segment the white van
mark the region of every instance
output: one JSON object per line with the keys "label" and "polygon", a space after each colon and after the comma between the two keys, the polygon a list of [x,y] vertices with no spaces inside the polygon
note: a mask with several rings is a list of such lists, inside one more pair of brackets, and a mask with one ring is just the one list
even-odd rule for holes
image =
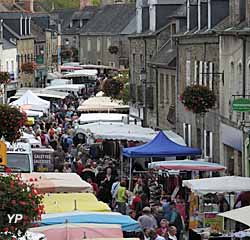
{"label": "white van", "polygon": [[6,142],[7,146],[7,167],[11,168],[13,172],[26,172],[30,173],[33,172],[33,159],[31,145],[28,143],[22,143],[20,142],[11,144],[8,142]]}

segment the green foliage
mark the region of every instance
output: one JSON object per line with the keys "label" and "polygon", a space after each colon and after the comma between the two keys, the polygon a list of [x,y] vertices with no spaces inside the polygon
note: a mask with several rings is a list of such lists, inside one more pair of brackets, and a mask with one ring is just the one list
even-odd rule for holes
{"label": "green foliage", "polygon": [[209,87],[198,85],[193,85],[187,87],[180,97],[181,102],[183,103],[187,110],[189,110],[197,114],[203,114],[207,112],[212,108],[215,106],[216,101],[216,97],[213,91],[208,88]]}
{"label": "green foliage", "polygon": [[6,141],[13,142],[15,142],[20,136],[20,129],[25,123],[27,119],[26,114],[21,112],[15,107],[7,105],[0,105],[0,139],[3,137]]}
{"label": "green foliage", "polygon": [[101,0],[92,0],[91,2],[93,6],[95,6],[99,7],[101,4]]}
{"label": "green foliage", "polygon": [[55,9],[64,8],[79,8],[79,2],[81,1],[77,0],[39,0],[43,5],[44,7],[45,5],[48,10],[51,10],[52,7],[52,3],[54,3],[54,5]]}
{"label": "green foliage", "polygon": [[8,72],[0,72],[0,84],[4,84],[8,83],[9,79],[10,81],[10,76]]}
{"label": "green foliage", "polygon": [[102,90],[105,94],[105,95],[117,100],[122,100],[123,104],[128,104],[128,103],[130,99],[130,95],[129,76],[129,71],[127,70],[123,70],[125,71],[122,71],[116,76],[111,79],[106,80],[103,85]]}
{"label": "green foliage", "polygon": [[[26,231],[32,226],[33,222],[41,220],[41,214],[44,213],[44,206],[42,205],[42,201],[43,195],[38,194],[37,190],[34,188],[33,184],[26,183],[22,181],[18,175],[10,174],[11,170],[7,168],[6,171],[6,175],[0,175],[0,207],[1,213],[0,238],[2,240],[9,240],[16,239],[17,237],[25,235]],[[7,214],[13,215],[14,214],[22,214],[23,218],[15,223],[13,222],[9,223],[9,219]],[[32,182],[38,179],[29,179],[33,181]]]}

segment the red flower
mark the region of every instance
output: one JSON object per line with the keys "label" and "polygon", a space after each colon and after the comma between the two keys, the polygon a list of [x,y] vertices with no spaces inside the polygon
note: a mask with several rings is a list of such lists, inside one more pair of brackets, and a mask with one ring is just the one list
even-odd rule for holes
{"label": "red flower", "polygon": [[19,201],[19,204],[22,206],[24,206],[28,204],[24,201]]}
{"label": "red flower", "polygon": [[32,182],[33,182],[33,178],[30,178],[29,181]]}
{"label": "red flower", "polygon": [[5,166],[4,169],[5,173],[10,174],[12,172],[11,168],[9,168]]}
{"label": "red flower", "polygon": [[11,200],[11,203],[14,207],[16,204],[16,200]]}
{"label": "red flower", "polygon": [[5,232],[8,232],[9,231],[8,227],[6,227],[2,230]]}

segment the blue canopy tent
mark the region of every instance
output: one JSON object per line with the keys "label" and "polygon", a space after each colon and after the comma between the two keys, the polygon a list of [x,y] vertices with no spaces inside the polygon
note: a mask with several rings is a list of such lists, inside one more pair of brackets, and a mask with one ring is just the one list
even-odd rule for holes
{"label": "blue canopy tent", "polygon": [[[151,141],[143,145],[135,147],[125,148],[123,150],[123,155],[130,158],[130,179],[131,181],[132,171],[132,158],[150,157],[151,158],[155,157],[186,156],[198,156],[202,154],[202,153],[201,149],[197,148],[193,148],[185,146],[180,145],[176,143],[171,140],[165,135],[163,131],[160,131],[156,137]],[[131,183],[130,181],[129,187],[131,187]]]}
{"label": "blue canopy tent", "polygon": [[105,224],[116,224],[121,225],[122,230],[127,232],[140,231],[141,231],[141,229],[138,222],[134,220],[128,216],[115,213],[102,213],[80,212],[71,212],[69,213],[47,214],[43,215],[42,218],[41,225],[43,226],[45,225],[62,224],[66,222],[71,223],[84,223]]}

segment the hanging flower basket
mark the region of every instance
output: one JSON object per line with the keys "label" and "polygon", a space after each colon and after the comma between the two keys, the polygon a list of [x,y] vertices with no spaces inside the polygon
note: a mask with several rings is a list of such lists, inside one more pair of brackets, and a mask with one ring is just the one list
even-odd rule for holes
{"label": "hanging flower basket", "polygon": [[23,72],[30,74],[33,74],[36,68],[36,66],[34,62],[30,62],[22,64],[21,68]]}
{"label": "hanging flower basket", "polygon": [[22,113],[15,107],[7,105],[0,105],[0,139],[3,137],[6,141],[13,142],[15,142],[20,136],[20,129],[25,123],[27,118],[25,113]]}
{"label": "hanging flower basket", "polygon": [[[43,195],[40,195],[31,183],[34,181],[26,183],[22,181],[18,175],[10,174],[11,170],[6,168],[6,175],[0,175],[0,212],[1,216],[0,223],[0,240],[13,240],[25,235],[26,231],[31,227],[32,227],[34,222],[41,220],[41,216],[44,212],[44,206],[42,205],[42,201]],[[14,216],[10,224],[8,215],[12,216],[15,214],[20,214],[20,220],[15,222]]]}
{"label": "hanging flower basket", "polygon": [[102,90],[105,94],[107,96],[112,97],[110,98],[115,99],[119,98],[119,96],[124,87],[124,86],[123,82],[117,79],[108,79],[104,81],[102,88]]}
{"label": "hanging flower basket", "polygon": [[194,85],[186,87],[185,91],[181,94],[180,99],[182,103],[183,103],[187,110],[191,111],[196,114],[203,114],[207,112],[212,108],[215,106],[216,101],[216,97],[213,91],[208,88],[209,87],[198,85]]}
{"label": "hanging flower basket", "polygon": [[117,46],[110,46],[109,48],[109,52],[112,54],[117,54],[119,50]]}
{"label": "hanging flower basket", "polygon": [[8,72],[0,72],[0,84],[7,84],[9,82],[10,78],[10,76]]}

